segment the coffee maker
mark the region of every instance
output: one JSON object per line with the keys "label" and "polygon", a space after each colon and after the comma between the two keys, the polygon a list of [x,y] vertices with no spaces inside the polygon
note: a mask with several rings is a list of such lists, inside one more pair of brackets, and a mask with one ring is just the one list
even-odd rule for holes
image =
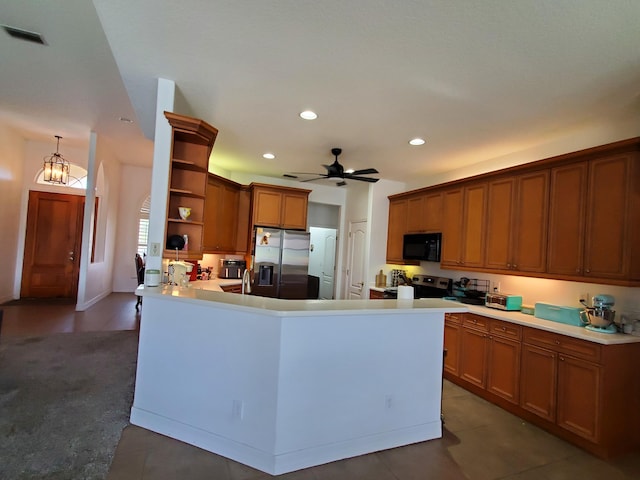
{"label": "coffee maker", "polygon": [[614,325],[615,311],[611,308],[615,305],[615,300],[613,296],[604,294],[598,294],[593,297],[592,302],[593,306],[588,306],[585,301],[580,301],[586,308],[580,312],[580,319],[588,330],[604,333],[616,333],[618,328]]}

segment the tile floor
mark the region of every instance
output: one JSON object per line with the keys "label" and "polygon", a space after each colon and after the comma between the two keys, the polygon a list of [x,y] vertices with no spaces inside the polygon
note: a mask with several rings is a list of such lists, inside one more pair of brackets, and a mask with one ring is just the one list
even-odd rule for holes
{"label": "tile floor", "polygon": [[[287,480],[349,480],[356,479],[379,480],[455,480],[459,479],[554,480],[623,480],[640,479],[640,453],[605,462],[533,426],[446,381],[443,393],[443,411],[445,415],[445,425],[443,438],[335,462],[275,477],[203,450],[134,426],[125,427],[115,454],[107,480],[160,480],[169,479],[192,480],[261,480],[272,478]],[[0,335],[26,335],[97,330],[138,329],[140,319],[134,308],[136,297],[126,292],[111,295],[84,312],[75,312],[72,305],[3,305],[4,318]]]}

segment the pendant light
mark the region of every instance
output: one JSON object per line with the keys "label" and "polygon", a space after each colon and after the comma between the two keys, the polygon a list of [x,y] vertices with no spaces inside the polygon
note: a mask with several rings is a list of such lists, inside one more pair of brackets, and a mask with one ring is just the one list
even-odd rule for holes
{"label": "pendant light", "polygon": [[44,157],[44,163],[43,170],[44,168],[43,180],[48,183],[65,185],[68,183],[69,175],[69,163],[59,152],[59,144],[61,136],[56,135],[57,141],[57,145],[56,152],[49,156]]}

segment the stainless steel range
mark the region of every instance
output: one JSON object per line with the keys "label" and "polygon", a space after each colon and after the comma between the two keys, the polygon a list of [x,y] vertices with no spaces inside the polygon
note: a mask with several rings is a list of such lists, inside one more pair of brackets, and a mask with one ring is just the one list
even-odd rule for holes
{"label": "stainless steel range", "polygon": [[[420,274],[412,275],[411,284],[414,288],[414,298],[440,298],[452,295],[452,279],[444,277],[432,276]],[[384,292],[384,298],[397,298],[397,288],[387,288]]]}

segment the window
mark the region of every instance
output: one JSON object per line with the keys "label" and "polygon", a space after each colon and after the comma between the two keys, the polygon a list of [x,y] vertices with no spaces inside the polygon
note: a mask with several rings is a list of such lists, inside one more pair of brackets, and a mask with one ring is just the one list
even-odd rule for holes
{"label": "window", "polygon": [[143,257],[147,254],[148,236],[149,224],[150,196],[148,196],[143,203],[142,207],[140,208],[138,229],[137,252],[138,254]]}
{"label": "window", "polygon": [[[70,162],[69,183],[66,185],[59,185],[64,187],[68,187],[86,190],[87,178],[87,172],[84,168],[74,164]],[[36,183],[46,185],[53,185],[49,183],[44,181],[44,169],[42,169],[38,175],[36,179]]]}

